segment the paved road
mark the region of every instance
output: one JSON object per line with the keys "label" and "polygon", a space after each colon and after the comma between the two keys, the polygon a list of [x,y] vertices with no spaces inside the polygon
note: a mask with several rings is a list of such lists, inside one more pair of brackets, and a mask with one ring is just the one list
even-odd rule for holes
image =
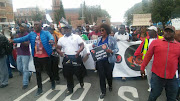
{"label": "paved road", "polygon": [[[36,83],[35,74],[33,75],[29,86],[26,90],[22,90],[22,76],[19,76],[18,72],[13,72],[14,76],[12,79],[9,79],[9,85],[5,88],[1,88],[0,91],[0,101],[147,101],[147,100],[149,93],[147,90],[148,88],[147,80],[146,79],[142,80],[141,78],[128,78],[127,82],[122,82],[120,78],[114,78],[113,83],[113,91],[109,92],[107,88],[107,94],[104,99],[99,99],[100,92],[98,75],[92,71],[88,71],[88,77],[87,75],[84,81],[85,81],[85,85],[83,89],[81,88],[80,87],[76,78],[77,77],[74,77],[76,86],[74,90],[74,94],[70,95],[72,96],[65,97],[66,87],[66,82],[64,78],[60,72],[61,81],[60,85],[56,85],[56,90],[53,91],[50,89],[51,87],[49,80],[49,79],[45,73],[42,74],[43,86],[43,95],[36,97],[35,98],[36,88],[37,88]],[[157,101],[165,101],[165,96],[164,91]]]}

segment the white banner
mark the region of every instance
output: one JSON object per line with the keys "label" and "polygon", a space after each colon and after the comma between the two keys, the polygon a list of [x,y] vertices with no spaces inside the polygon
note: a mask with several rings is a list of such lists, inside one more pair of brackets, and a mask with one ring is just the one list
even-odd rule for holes
{"label": "white banner", "polygon": [[[134,53],[138,47],[141,42],[142,41],[136,41],[130,42],[124,41],[120,41],[116,44],[118,44],[119,52],[116,54],[117,60],[114,67],[113,73],[113,77],[133,77],[140,76],[140,66],[134,65],[132,62],[132,60]],[[88,56],[92,58],[88,58],[88,59],[85,65],[86,69],[94,69],[95,65],[93,64],[94,62],[93,60],[91,54],[90,56]],[[92,44],[87,44],[86,47],[89,47],[90,51],[92,48]],[[92,41],[87,41],[90,42]]]}
{"label": "white banner", "polygon": [[[141,76],[140,73],[140,66],[134,65],[132,62],[132,60],[134,53],[138,47],[141,42],[141,41],[130,42],[124,41],[120,41],[116,44],[118,44],[119,52],[116,54],[117,60],[114,67],[113,73],[113,77],[134,77]],[[95,69],[95,63],[93,59],[91,53],[86,60],[85,58],[84,61],[85,59],[84,64],[86,68],[86,69],[90,69],[91,70]],[[83,43],[85,44],[85,48],[81,54],[82,57],[84,58],[89,54],[91,49],[92,49],[92,43],[90,44]],[[35,71],[33,62],[33,58],[31,56],[31,60],[29,64],[29,70],[31,71]],[[60,58],[60,62],[59,67],[62,68],[62,64],[61,63],[63,58]]]}
{"label": "white banner", "polygon": [[117,59],[118,57],[117,61],[118,60],[115,64],[113,72],[113,77],[133,77],[140,76],[140,66],[137,66],[132,63],[132,60],[134,53],[138,47],[141,42],[141,41],[130,42],[124,41],[119,41],[118,44],[119,52],[116,54],[118,54]]}

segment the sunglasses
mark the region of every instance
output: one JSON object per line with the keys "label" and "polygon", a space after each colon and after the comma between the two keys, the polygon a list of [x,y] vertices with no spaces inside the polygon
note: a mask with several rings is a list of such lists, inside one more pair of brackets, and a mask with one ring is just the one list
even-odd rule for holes
{"label": "sunglasses", "polygon": [[104,32],[105,30],[106,29],[101,29],[100,32]]}

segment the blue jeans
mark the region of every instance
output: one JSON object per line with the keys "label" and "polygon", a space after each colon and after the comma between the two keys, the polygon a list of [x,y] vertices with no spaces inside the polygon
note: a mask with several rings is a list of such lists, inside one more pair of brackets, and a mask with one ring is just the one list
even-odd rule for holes
{"label": "blue jeans", "polygon": [[156,101],[156,99],[160,96],[163,89],[164,87],[166,92],[167,101],[176,101],[176,97],[178,90],[178,81],[176,77],[175,77],[172,79],[167,79],[161,78],[154,73],[152,73],[151,82],[151,90],[148,101]]}
{"label": "blue jeans", "polygon": [[10,64],[14,66],[15,67],[17,67],[17,65],[12,55],[12,54],[8,55],[7,56],[7,60],[6,61],[8,68],[8,72],[9,76],[13,76],[11,66],[10,68]]}
{"label": "blue jeans", "polygon": [[8,83],[8,77],[9,79],[8,72],[8,68],[6,62],[7,56],[2,56],[4,57],[0,57],[0,81],[1,85],[7,85]]}
{"label": "blue jeans", "polygon": [[24,55],[17,55],[17,68],[23,75],[23,85],[28,85],[29,81],[29,77],[31,76],[31,72],[29,72],[29,68],[28,70],[30,56]]}

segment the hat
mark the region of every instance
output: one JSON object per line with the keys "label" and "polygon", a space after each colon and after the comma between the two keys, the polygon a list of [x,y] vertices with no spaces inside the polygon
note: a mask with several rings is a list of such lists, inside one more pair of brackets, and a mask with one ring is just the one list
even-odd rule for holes
{"label": "hat", "polygon": [[71,29],[72,27],[73,26],[69,25],[66,19],[62,18],[60,21],[61,28],[66,28]]}
{"label": "hat", "polygon": [[157,32],[157,30],[158,32],[157,27],[153,26],[151,26],[147,29],[149,30],[153,30]]}
{"label": "hat", "polygon": [[169,29],[171,29],[174,33],[175,31],[175,27],[173,26],[167,26],[167,28],[166,26],[164,30]]}
{"label": "hat", "polygon": [[26,28],[27,26],[27,24],[23,23],[22,22],[19,26]]}

